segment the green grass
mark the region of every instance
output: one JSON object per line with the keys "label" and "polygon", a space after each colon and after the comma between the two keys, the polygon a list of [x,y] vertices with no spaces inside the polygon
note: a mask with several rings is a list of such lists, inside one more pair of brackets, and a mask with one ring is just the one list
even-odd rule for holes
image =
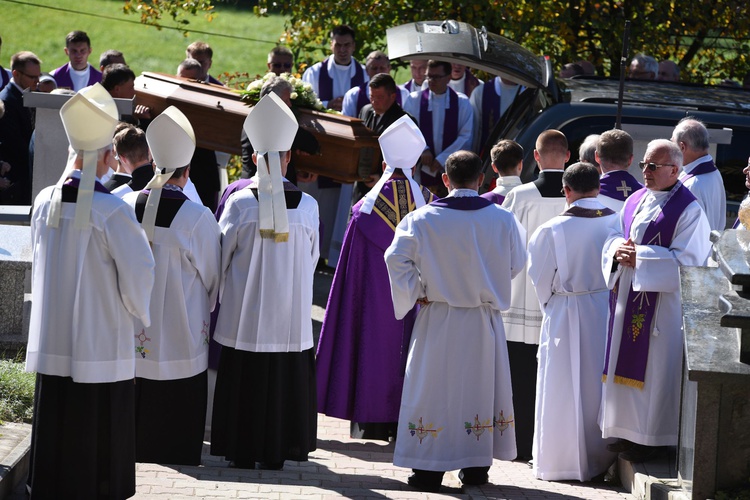
{"label": "green grass", "polygon": [[[86,31],[92,40],[92,54],[88,61],[97,68],[100,54],[108,49],[122,50],[129,65],[137,75],[144,71],[150,71],[174,74],[178,64],[184,59],[186,46],[198,39],[209,43],[214,51],[212,74],[243,72],[253,75],[266,73],[267,54],[284,33],[284,18],[277,15],[260,18],[256,17],[249,6],[216,5],[217,16],[210,23],[201,15],[189,17],[191,33],[186,38],[180,32],[169,29],[158,30],[153,27],[140,24],[138,16],[122,14],[123,1],[117,0],[0,0],[2,48],[0,62],[8,69],[11,55],[22,50],[30,50],[43,60],[42,70],[48,72],[68,61],[64,51],[64,39],[67,33],[75,29]],[[393,74],[398,84],[410,79],[408,68],[401,68]],[[164,26],[175,25],[169,20],[164,20]],[[321,50],[319,54],[321,60],[326,54]]]}
{"label": "green grass", "polygon": [[9,360],[1,359],[0,364],[0,425],[4,422],[29,422],[32,416],[35,381],[36,374],[24,372],[24,363],[17,360]]}
{"label": "green grass", "polygon": [[[207,32],[211,34],[190,33],[186,38],[178,31],[167,29],[158,30],[153,27],[140,24],[138,16],[122,14],[123,2],[116,0],[0,0],[3,23],[0,33],[3,42],[0,60],[7,69],[12,53],[29,49],[43,60],[42,70],[48,72],[68,61],[64,51],[64,39],[67,33],[75,29],[86,31],[92,41],[92,54],[88,61],[97,68],[100,54],[109,48],[122,51],[130,67],[139,75],[143,70],[174,74],[178,64],[184,59],[186,46],[198,39],[210,44],[214,51],[212,74],[247,72],[251,74],[265,73],[267,54],[283,33],[284,20],[281,16],[256,17],[249,7],[234,7],[221,4],[216,6],[217,15],[211,23],[201,15],[190,17],[189,29]],[[165,26],[174,25],[170,19],[163,22]]]}

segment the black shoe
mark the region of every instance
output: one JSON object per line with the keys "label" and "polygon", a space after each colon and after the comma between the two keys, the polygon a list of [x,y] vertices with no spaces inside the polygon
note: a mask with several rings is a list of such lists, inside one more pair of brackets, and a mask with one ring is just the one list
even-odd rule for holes
{"label": "black shoe", "polygon": [[234,460],[229,462],[228,467],[230,468],[243,469],[247,469],[251,470],[256,468],[255,466],[255,462],[253,461],[238,460]]}
{"label": "black shoe", "polygon": [[616,442],[608,444],[606,447],[607,451],[613,452],[614,453],[618,453],[625,452],[631,449],[635,444],[625,439],[618,439]]}
{"label": "black shoe", "polygon": [[284,461],[279,462],[257,462],[254,467],[261,470],[282,470],[284,466]]}
{"label": "black shoe", "polygon": [[444,472],[429,471],[413,469],[413,474],[408,477],[407,483],[414,488],[423,492],[435,493],[439,492]]}
{"label": "black shoe", "polygon": [[488,483],[488,475],[489,467],[467,467],[459,471],[459,478],[463,485],[472,486],[480,486]]}
{"label": "black shoe", "polygon": [[630,449],[619,454],[619,457],[627,461],[641,463],[647,461],[655,456],[659,450],[659,447],[656,447],[634,444]]}

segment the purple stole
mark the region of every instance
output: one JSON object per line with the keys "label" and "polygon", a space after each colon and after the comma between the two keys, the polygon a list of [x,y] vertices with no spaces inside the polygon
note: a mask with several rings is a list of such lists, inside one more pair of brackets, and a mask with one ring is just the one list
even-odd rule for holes
{"label": "purple stole", "polygon": [[586,208],[578,206],[571,206],[570,208],[561,214],[561,216],[566,216],[588,218],[597,218],[614,214],[615,212],[609,208],[595,209]]}
{"label": "purple stole", "polygon": [[695,176],[710,173],[714,171],[718,170],[712,160],[710,160],[700,164],[693,169],[691,173],[687,174],[681,181],[683,183]]}
{"label": "purple stole", "polygon": [[503,195],[498,194],[492,191],[488,191],[488,192],[481,194],[480,197],[488,200],[498,205],[502,205],[503,201],[504,203],[505,196]]}
{"label": "purple stole", "polygon": [[[443,149],[454,142],[458,136],[458,124],[459,106],[457,93],[448,86],[447,91],[449,95],[449,107],[445,112],[445,117],[443,129]],[[420,102],[419,123],[419,127],[426,141],[428,147],[436,157],[438,153],[435,149],[433,133],[432,113],[428,108],[430,91],[426,89],[421,92]],[[440,176],[422,175],[422,184],[425,186],[432,186],[440,184]]]}
{"label": "purple stole", "polygon": [[732,227],[732,229],[736,229],[739,228],[740,224],[739,216],[734,223]]}
{"label": "purple stole", "polygon": [[643,185],[636,180],[631,174],[624,170],[616,170],[604,174],[600,180],[600,194],[616,200],[625,201],[631,194],[636,192],[643,188]]}
{"label": "purple stole", "polygon": [[407,82],[407,83],[403,85],[403,89],[404,87],[410,94],[413,90],[417,90],[418,89],[413,89],[414,85],[414,80],[412,79]]}
{"label": "purple stole", "polygon": [[[80,184],[80,179],[76,177],[69,177],[64,183],[64,185],[78,189]],[[96,180],[94,187],[94,191],[107,194],[111,194],[109,190],[108,190],[101,184],[99,180]]]}
{"label": "purple stole", "polygon": [[[52,75],[56,82],[58,87],[73,89],[73,83],[70,74],[70,64],[67,63],[54,71]],[[102,77],[102,73],[89,64],[89,75],[88,86],[101,82]]]}
{"label": "purple stole", "polygon": [[[659,296],[659,292],[634,292],[631,283],[627,299],[614,382],[642,389],[644,385],[650,339]],[[679,181],[672,189],[671,195],[656,218],[649,223],[640,244],[661,246],[667,249],[671,244],[677,223],[684,210],[691,202],[695,201],[695,197]],[[637,208],[648,190],[644,187],[628,198],[623,208],[624,235],[629,238],[632,223]],[[607,378],[609,366],[609,357],[612,347],[612,334],[620,279],[610,293],[608,335],[606,357],[604,366],[603,381]]]}
{"label": "purple stole", "polygon": [[1,90],[10,82],[10,78],[6,70],[1,66],[0,67],[0,90]]}
{"label": "purple stole", "polygon": [[474,89],[479,86],[480,82],[470,71],[468,67],[465,70],[464,93],[468,98],[473,93]]}
{"label": "purple stole", "polygon": [[[323,101],[328,101],[334,98],[333,93],[333,80],[329,74],[327,67],[329,58],[327,58],[322,61],[318,79],[318,97]],[[355,67],[355,73],[351,80],[351,88],[365,84],[364,73],[360,64],[352,57],[351,62]]]}
{"label": "purple stole", "polygon": [[495,79],[492,79],[484,84],[482,91],[482,107],[481,128],[480,145],[485,145],[490,129],[496,122],[499,118],[500,114],[501,97],[495,90]]}
{"label": "purple stole", "polygon": [[429,203],[432,206],[467,211],[479,210],[486,207],[491,206],[495,203],[480,196],[460,197],[453,197],[449,196]]}

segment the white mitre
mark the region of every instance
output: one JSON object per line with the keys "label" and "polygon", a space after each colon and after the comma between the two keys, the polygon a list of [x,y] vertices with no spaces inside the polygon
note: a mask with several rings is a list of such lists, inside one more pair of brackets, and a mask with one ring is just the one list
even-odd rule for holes
{"label": "white mitre", "polygon": [[171,177],[175,170],[189,165],[195,150],[196,142],[194,131],[187,117],[176,107],[170,106],[151,122],[146,133],[146,138],[155,164],[155,174],[145,188],[150,190],[143,217],[142,226],[147,235],[149,241],[153,241],[156,217],[163,186]]}
{"label": "white mitre", "polygon": [[243,127],[254,149],[256,156],[258,181],[259,227],[261,237],[273,239],[277,242],[288,241],[289,228],[281,169],[281,155],[285,155],[291,148],[299,126],[297,120],[289,107],[273,92],[265,96],[252,108],[245,121]]}
{"label": "white mitre", "polygon": [[[115,102],[111,96],[101,84],[97,83],[81,90],[67,101],[60,109],[60,115],[70,146],[82,159],[83,163],[76,201],[75,220],[75,228],[82,229],[88,226],[95,187],[98,150],[111,144],[119,116]],[[58,227],[61,213],[62,201],[62,185],[66,179],[68,173],[67,169],[54,190],[47,222],[51,227]]]}
{"label": "white mitre", "polygon": [[379,137],[379,142],[386,167],[381,177],[374,187],[365,195],[364,200],[360,208],[360,212],[370,214],[379,195],[384,185],[391,177],[396,168],[401,169],[404,175],[409,181],[416,208],[424,206],[426,202],[420,187],[412,177],[412,170],[426,147],[426,142],[419,128],[408,115],[404,115],[388,127]]}

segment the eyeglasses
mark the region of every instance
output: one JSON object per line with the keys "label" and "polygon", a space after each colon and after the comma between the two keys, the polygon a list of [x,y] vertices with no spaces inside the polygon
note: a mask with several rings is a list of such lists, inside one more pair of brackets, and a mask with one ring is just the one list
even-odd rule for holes
{"label": "eyeglasses", "polygon": [[426,77],[427,80],[438,80],[446,77],[450,75],[445,74],[443,75],[431,75],[427,74]]}
{"label": "eyeglasses", "polygon": [[30,78],[33,80],[39,80],[41,76],[41,74],[39,75],[31,75],[20,70],[15,70],[17,71],[28,78]]}
{"label": "eyeglasses", "polygon": [[654,171],[658,168],[661,167],[674,167],[677,165],[671,164],[658,164],[651,162],[646,163],[648,162],[639,161],[638,164],[640,169],[642,170],[645,168],[653,172]]}

